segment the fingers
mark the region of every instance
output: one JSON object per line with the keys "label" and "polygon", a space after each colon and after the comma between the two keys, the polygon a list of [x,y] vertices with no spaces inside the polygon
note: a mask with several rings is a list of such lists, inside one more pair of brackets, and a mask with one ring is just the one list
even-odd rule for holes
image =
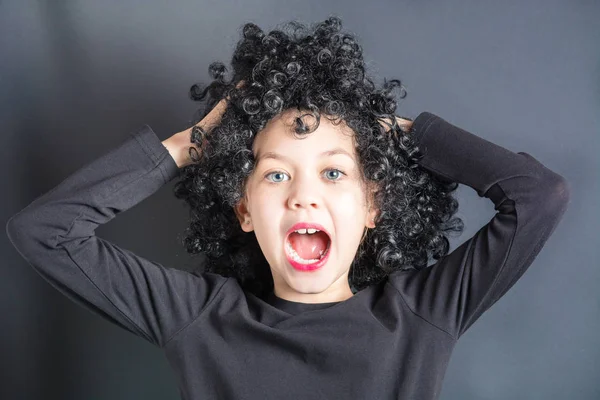
{"label": "fingers", "polygon": [[[244,86],[245,82],[244,80],[240,80],[236,86],[237,90],[238,89]],[[228,95],[226,98],[229,99]]]}
{"label": "fingers", "polygon": [[[221,118],[227,107],[227,102],[229,98],[225,97],[219,101],[207,115],[197,124],[206,130],[210,130],[211,129],[220,122]],[[242,87],[246,82],[242,80],[236,85],[236,89]]]}
{"label": "fingers", "polygon": [[400,125],[401,129],[406,130],[404,131],[409,131],[412,126],[412,121],[397,117],[396,116],[396,120],[399,125]]}
{"label": "fingers", "polygon": [[[403,131],[409,131],[412,125],[412,121],[401,118],[396,116],[395,118],[397,123]],[[385,132],[389,132],[391,129],[392,121],[388,118],[384,118],[379,121],[383,128],[384,128]]]}

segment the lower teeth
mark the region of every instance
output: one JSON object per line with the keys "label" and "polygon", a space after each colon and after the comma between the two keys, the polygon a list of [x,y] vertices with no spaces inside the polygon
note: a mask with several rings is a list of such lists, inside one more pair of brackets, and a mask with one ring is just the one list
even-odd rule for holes
{"label": "lower teeth", "polygon": [[306,260],[300,257],[297,253],[291,246],[289,242],[286,242],[286,247],[288,251],[288,253],[294,261],[295,261],[302,264],[311,264],[317,262],[321,259],[322,259],[324,255],[328,250],[328,248],[325,250],[321,252],[321,257],[318,259],[312,259]]}

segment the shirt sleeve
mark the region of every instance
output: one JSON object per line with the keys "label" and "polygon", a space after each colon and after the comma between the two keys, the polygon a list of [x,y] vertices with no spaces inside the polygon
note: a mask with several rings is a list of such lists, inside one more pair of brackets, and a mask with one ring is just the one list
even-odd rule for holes
{"label": "shirt sleeve", "polygon": [[198,316],[217,294],[227,279],[214,273],[196,274],[164,266],[139,256],[95,235],[96,227],[109,221],[117,215],[142,201],[179,174],[179,169],[167,149],[148,125],[143,125],[139,130],[132,132],[120,145],[81,168],[47,193],[36,199],[7,222],[6,231],[10,240],[25,260],[50,284],[73,301],[129,331],[161,347],[175,334]]}
{"label": "shirt sleeve", "polygon": [[429,267],[419,270],[396,271],[389,276],[390,283],[397,289],[412,312],[457,339],[487,310],[507,292],[529,267],[561,220],[570,200],[570,189],[566,179],[543,165],[532,156],[524,152],[515,153],[460,128],[429,112],[422,112],[413,122],[415,139],[425,155],[418,164],[426,169],[447,179],[473,188],[480,197],[486,197],[494,203],[497,212],[492,219],[464,243]]}

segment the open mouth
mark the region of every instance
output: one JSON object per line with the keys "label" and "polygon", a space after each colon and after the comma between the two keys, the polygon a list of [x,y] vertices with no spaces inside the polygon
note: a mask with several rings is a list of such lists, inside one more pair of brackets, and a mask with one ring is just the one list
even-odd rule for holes
{"label": "open mouth", "polygon": [[328,257],[331,246],[331,239],[325,232],[314,229],[300,229],[300,230],[292,232],[286,237],[285,246],[286,255],[292,266],[302,269],[302,266],[317,268],[323,265]]}

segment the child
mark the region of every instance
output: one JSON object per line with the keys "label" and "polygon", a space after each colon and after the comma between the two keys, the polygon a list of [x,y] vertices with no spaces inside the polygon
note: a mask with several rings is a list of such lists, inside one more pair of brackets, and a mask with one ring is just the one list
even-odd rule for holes
{"label": "child", "polygon": [[[457,127],[432,113],[422,112],[412,121],[394,116],[396,104],[391,92],[400,82],[387,81],[381,91],[365,76],[361,49],[352,36],[341,32],[341,20],[331,17],[307,33],[297,23],[289,35],[280,30],[265,35],[255,24],[247,24],[233,57],[234,77],[225,83],[222,63],[210,66],[215,81],[199,95],[192,86],[193,98],[201,100],[209,94],[209,111],[199,123],[162,141],[147,124],[114,149],[80,169],[13,217],[7,224],[8,237],[26,260],[53,286],[76,302],[163,349],[178,378],[183,399],[438,399],[452,350],[462,334],[521,278],[561,220],[570,199],[566,180],[523,151],[515,153]],[[205,252],[208,263],[195,273],[164,267],[94,235],[95,228],[142,201],[176,177],[175,195],[191,204],[191,225],[185,244],[191,253]],[[462,231],[461,220],[452,217],[458,206],[451,193],[462,182],[493,202],[498,213],[471,238],[450,253],[446,231]]]}

